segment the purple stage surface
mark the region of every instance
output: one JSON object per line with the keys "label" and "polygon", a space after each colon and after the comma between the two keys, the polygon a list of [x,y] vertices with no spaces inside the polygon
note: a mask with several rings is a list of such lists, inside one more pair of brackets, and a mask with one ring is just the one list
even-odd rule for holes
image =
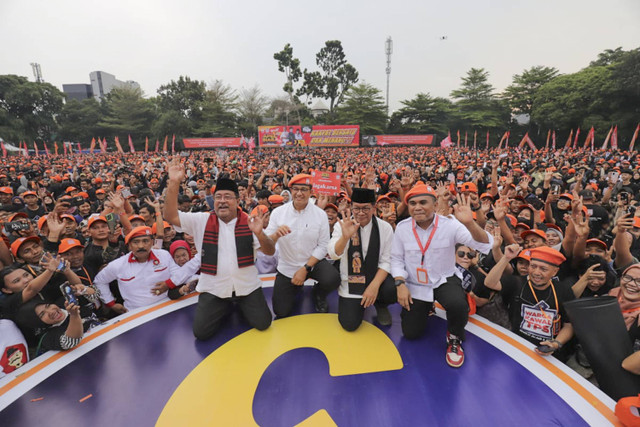
{"label": "purple stage surface", "polygon": [[[380,328],[396,347],[403,364],[402,369],[354,375],[330,376],[326,354],[315,348],[299,348],[284,353],[268,366],[260,379],[252,404],[253,419],[260,426],[291,426],[300,423],[321,409],[325,409],[338,426],[386,426],[459,425],[494,426],[555,425],[575,426],[589,425],[569,404],[528,369],[477,335],[468,332],[465,346],[466,361],[460,369],[450,368],[445,361],[445,321],[437,316],[430,317],[428,335],[413,342],[402,338],[399,317],[400,307],[396,305],[391,307],[394,325]],[[142,324],[95,348],[42,381],[5,408],[0,414],[0,426],[29,426],[44,423],[56,426],[137,426],[154,426],[174,392],[188,375],[215,350],[249,329],[237,311],[230,316],[219,334],[207,342],[197,342],[190,331],[196,305],[190,305]],[[308,288],[295,314],[313,313]],[[365,320],[374,324],[375,309],[366,310]],[[338,308],[335,296],[329,300],[333,313]],[[272,288],[264,288],[269,303]],[[91,398],[78,402],[91,393]]]}

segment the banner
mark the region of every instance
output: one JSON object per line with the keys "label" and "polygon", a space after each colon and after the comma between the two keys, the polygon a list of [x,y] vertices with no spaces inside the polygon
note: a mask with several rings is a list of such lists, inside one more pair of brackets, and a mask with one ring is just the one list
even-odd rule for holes
{"label": "banner", "polygon": [[362,137],[362,146],[375,146],[398,145],[422,145],[431,146],[435,141],[435,135],[429,134],[431,135],[368,135]]}
{"label": "banner", "polygon": [[359,125],[317,125],[315,126],[261,126],[258,128],[259,136],[259,146],[264,147],[310,146],[313,147],[336,147],[359,146]]}
{"label": "banner", "polygon": [[242,141],[242,137],[232,137],[230,138],[187,138],[183,139],[183,143],[185,148],[189,149],[210,148],[240,148]]}
{"label": "banner", "polygon": [[312,185],[313,191],[317,194],[337,195],[340,191],[341,185],[341,174],[339,173],[325,172],[313,170],[311,174],[312,176]]}

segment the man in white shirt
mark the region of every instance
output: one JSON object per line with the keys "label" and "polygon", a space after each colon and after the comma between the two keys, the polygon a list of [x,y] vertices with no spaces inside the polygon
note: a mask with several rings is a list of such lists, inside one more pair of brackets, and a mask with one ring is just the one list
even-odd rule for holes
{"label": "man in white shirt", "polygon": [[391,259],[391,268],[397,289],[397,301],[403,308],[401,313],[403,336],[411,339],[420,337],[425,332],[428,315],[435,298],[447,311],[447,343],[446,362],[453,367],[460,367],[464,361],[464,352],[461,345],[464,338],[464,329],[468,320],[469,307],[466,294],[461,285],[461,279],[456,273],[454,250],[457,242],[486,254],[492,249],[493,237],[481,228],[475,221],[467,199],[458,195],[455,207],[455,218],[436,214],[437,196],[432,189],[423,184],[417,184],[404,196],[410,217],[400,222],[396,228],[392,246]]}
{"label": "man in white shirt", "polygon": [[[95,284],[100,292],[100,297],[114,312],[121,314],[127,311],[150,305],[160,301],[167,300],[167,295],[156,289],[156,283],[168,280],[172,273],[176,274],[179,268],[175,263],[169,252],[161,249],[152,250],[153,242],[153,234],[150,227],[142,226],[133,229],[125,238],[125,244],[129,247],[130,252],[110,262],[106,267],[101,270],[95,278]],[[124,301],[124,305],[116,303],[108,284],[114,280],[117,280],[120,293]]]}
{"label": "man in white shirt", "polygon": [[279,317],[289,316],[293,310],[296,296],[308,277],[317,281],[312,291],[316,311],[324,313],[328,312],[327,295],[339,287],[340,281],[339,273],[325,258],[330,237],[328,218],[324,211],[309,201],[311,195],[312,177],[307,174],[298,174],[288,182],[292,195],[292,201],[277,208],[272,211],[266,232],[277,245],[278,251],[278,264],[272,299],[274,313]]}
{"label": "man in white shirt", "polygon": [[362,322],[365,308],[376,305],[378,323],[384,326],[391,325],[391,317],[386,305],[396,302],[396,291],[393,278],[389,274],[391,270],[390,260],[393,237],[393,228],[385,221],[378,220],[374,215],[376,199],[375,193],[372,189],[354,188],[352,195],[352,217],[348,209],[345,218],[336,224],[328,248],[328,252],[332,259],[340,259],[341,284],[339,288],[339,306],[338,311],[340,324],[346,331],[355,331]]}
{"label": "man in white shirt", "polygon": [[213,336],[220,327],[223,319],[231,310],[236,302],[249,325],[259,330],[267,329],[271,324],[272,316],[263,293],[255,263],[256,250],[259,249],[267,255],[273,254],[275,250],[273,242],[263,231],[263,215],[249,217],[238,208],[239,191],[236,182],[223,177],[217,181],[213,195],[214,205],[214,212],[187,213],[178,211],[178,195],[181,183],[185,178],[184,166],[180,163],[180,159],[176,158],[168,165],[169,178],[165,200],[164,216],[167,221],[193,237],[198,254],[201,258],[201,273],[196,290],[200,293],[193,326],[194,336],[200,340],[206,340]]}

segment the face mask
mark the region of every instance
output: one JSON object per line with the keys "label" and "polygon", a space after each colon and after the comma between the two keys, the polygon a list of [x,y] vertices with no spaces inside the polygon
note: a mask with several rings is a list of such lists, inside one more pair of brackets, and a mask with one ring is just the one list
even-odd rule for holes
{"label": "face mask", "polygon": [[533,228],[533,222],[531,219],[527,219],[519,216],[518,218],[517,216],[517,222],[520,223],[528,225],[531,228]]}

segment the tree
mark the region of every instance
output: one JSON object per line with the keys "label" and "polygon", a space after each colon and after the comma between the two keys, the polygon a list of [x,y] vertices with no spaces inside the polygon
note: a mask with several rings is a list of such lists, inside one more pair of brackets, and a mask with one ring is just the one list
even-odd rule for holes
{"label": "tree", "polygon": [[103,113],[102,107],[94,97],[80,101],[76,100],[69,100],[63,108],[58,119],[60,126],[59,135],[62,140],[83,142],[91,140],[94,137],[104,134],[98,125],[101,120]]}
{"label": "tree", "polygon": [[63,107],[64,95],[55,87],[48,83],[29,82],[26,77],[14,75],[1,75],[0,80],[0,127],[1,136],[8,140],[49,141],[55,138],[58,127],[56,119]]}
{"label": "tree", "polygon": [[543,66],[534,66],[527,70],[513,76],[513,83],[506,88],[503,95],[513,113],[530,115],[532,110],[533,100],[539,88],[546,83],[550,81],[558,75],[558,71],[556,68]]}
{"label": "tree", "polygon": [[152,101],[143,98],[141,90],[137,88],[122,87],[114,89],[106,96],[104,101],[106,113],[98,125],[102,127],[108,135],[118,136],[125,142],[128,134],[140,145],[142,140],[149,134],[152,127],[153,122],[156,117],[155,108]]}
{"label": "tree", "polygon": [[619,47],[613,50],[611,49],[607,49],[599,54],[597,60],[591,62],[589,66],[606,66],[621,61],[627,52],[623,51],[621,47]]}
{"label": "tree", "polygon": [[380,90],[369,84],[365,83],[351,87],[345,96],[344,103],[336,109],[336,122],[343,124],[355,124],[359,125],[361,134],[367,135],[384,133],[387,122],[386,106],[385,101]]}
{"label": "tree", "polygon": [[206,85],[204,81],[192,80],[187,76],[180,76],[177,82],[173,80],[169,83],[160,87],[157,92],[158,94],[158,105],[163,112],[176,111],[180,113],[184,118],[191,118],[194,112],[199,108],[201,103],[204,102],[206,95]]}
{"label": "tree", "polygon": [[237,130],[238,118],[235,112],[236,109],[238,96],[232,88],[220,80],[215,80],[210,84],[204,101],[198,114],[198,119],[194,124],[195,126],[193,130],[195,136],[206,137],[223,137],[234,136],[238,134]]}
{"label": "tree", "polygon": [[401,101],[404,106],[399,110],[393,113],[390,120],[389,129],[390,133],[423,134],[430,134],[434,133],[445,134],[451,127],[454,115],[454,105],[450,100],[438,97],[434,98],[429,94],[419,93],[414,99]]}
{"label": "tree", "polygon": [[243,134],[252,134],[256,132],[256,128],[262,124],[264,115],[269,102],[268,98],[264,95],[258,85],[256,85],[248,89],[241,90],[237,105],[240,118],[239,126]]}
{"label": "tree", "polygon": [[[289,101],[293,106],[298,102],[294,97],[294,83],[298,82],[302,76],[299,59],[293,57],[293,49],[289,43],[287,43],[283,50],[274,54],[274,58],[278,63],[278,70],[284,73],[286,80],[283,90],[288,94]],[[298,118],[299,124],[301,127],[301,118],[298,112]]]}
{"label": "tree", "polygon": [[497,99],[493,94],[494,90],[493,86],[488,82],[489,73],[483,69],[471,68],[468,72],[466,77],[462,78],[462,84],[460,88],[452,91],[451,96],[455,99],[457,99],[456,106],[458,110],[457,115],[463,128],[475,129],[504,128],[508,123],[510,119],[508,108],[505,103]]}
{"label": "tree", "polygon": [[298,95],[306,95],[309,97],[321,98],[329,100],[329,106],[330,114],[333,115],[334,111],[342,102],[346,93],[352,85],[358,82],[358,73],[356,69],[346,61],[346,57],[340,40],[331,40],[326,42],[324,47],[316,54],[316,63],[321,71],[308,72],[305,68],[304,75],[304,82],[301,89],[299,90]]}

